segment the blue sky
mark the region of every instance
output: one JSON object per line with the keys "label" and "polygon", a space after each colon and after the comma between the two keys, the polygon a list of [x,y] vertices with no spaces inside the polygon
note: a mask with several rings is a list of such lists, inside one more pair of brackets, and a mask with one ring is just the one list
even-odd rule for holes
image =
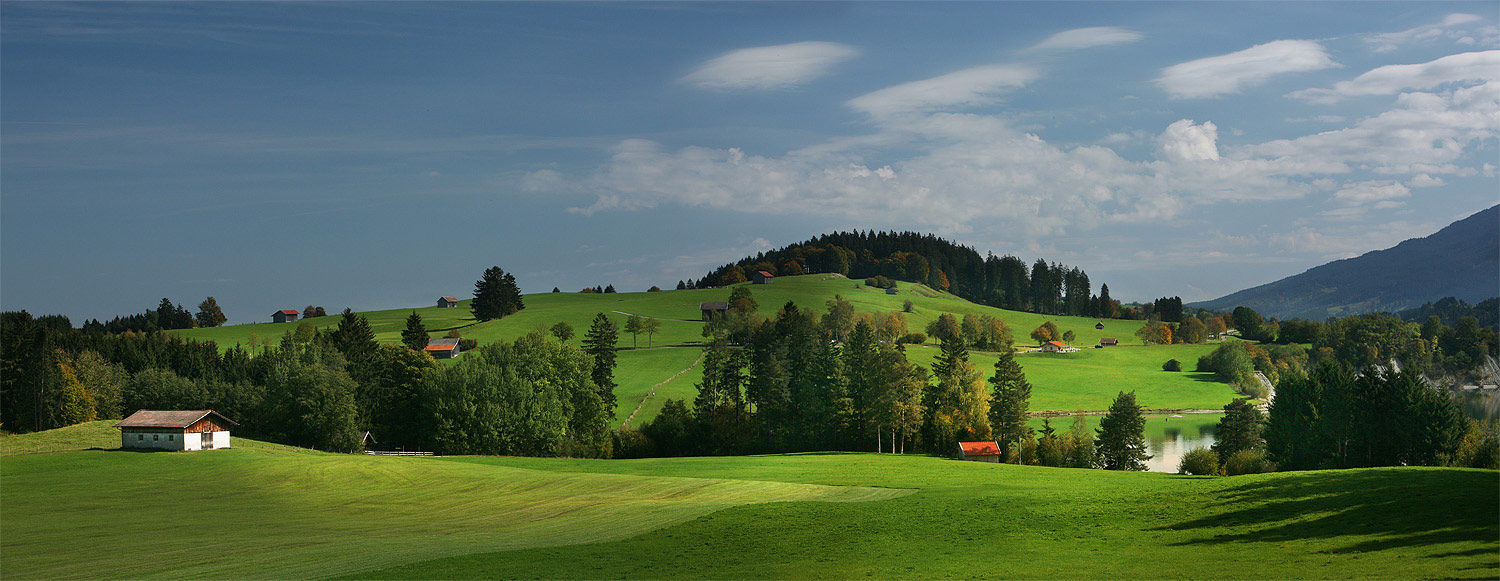
{"label": "blue sky", "polygon": [[668,286],[750,253],[845,228],[931,231],[988,252],[1077,264],[1123,299],[1212,298],[1415,237],[1500,202],[1500,6],[1495,3],[1105,3],[527,4],[511,3],[81,4],[5,2],[0,14],[0,308],[103,318],[145,310],[164,297],[191,305],[214,295],[234,323],[263,321],[277,308],[374,309],[426,304],[440,295],[467,295],[484,267],[501,265],[530,293],[611,283],[625,291]]}

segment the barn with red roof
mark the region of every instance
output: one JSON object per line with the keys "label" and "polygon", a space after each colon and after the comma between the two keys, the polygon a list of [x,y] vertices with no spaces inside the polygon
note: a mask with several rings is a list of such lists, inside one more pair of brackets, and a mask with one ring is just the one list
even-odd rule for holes
{"label": "barn with red roof", "polygon": [[273,322],[278,323],[293,322],[297,320],[301,312],[294,309],[284,309],[274,312],[272,315]]}
{"label": "barn with red roof", "polygon": [[980,441],[978,442],[959,442],[957,459],[962,460],[997,463],[1001,463],[1001,452],[996,441]]}

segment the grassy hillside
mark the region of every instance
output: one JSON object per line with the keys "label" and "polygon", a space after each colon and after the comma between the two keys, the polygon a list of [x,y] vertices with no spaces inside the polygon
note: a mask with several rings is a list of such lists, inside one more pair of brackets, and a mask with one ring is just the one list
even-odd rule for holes
{"label": "grassy hillside", "polygon": [[[1118,391],[1136,389],[1142,404],[1153,409],[1218,408],[1235,396],[1229,387],[1198,374],[1168,374],[1159,368],[1170,357],[1190,364],[1213,346],[1140,346],[1134,335],[1141,321],[1107,320],[1103,331],[1094,329],[1098,319],[1037,315],[981,306],[922,285],[903,283],[897,296],[835,275],[779,277],[772,285],[750,285],[761,315],[772,316],[789,301],[802,308],[825,311],[827,302],[838,294],[854,304],[857,313],[877,314],[902,310],[904,301],[911,300],[915,309],[906,316],[910,330],[921,331],[941,314],[986,314],[1005,320],[1020,344],[1029,344],[1029,332],[1050,319],[1063,331],[1074,330],[1078,346],[1089,347],[1105,336],[1120,339],[1127,347],[1089,350],[1067,355],[1024,355],[1020,361],[1035,387],[1032,410],[1104,410]],[[623,328],[625,313],[656,317],[663,323],[656,337],[620,335],[616,423],[626,418],[653,386],[688,368],[697,358],[696,348],[645,349],[650,346],[693,346],[702,341],[699,302],[725,301],[732,289],[717,289],[600,294],[568,292],[525,295],[526,309],[503,319],[481,323],[472,320],[465,300],[458,309],[415,308],[435,337],[453,328],[481,343],[510,339],[566,321],[576,330],[572,343],[578,345],[596,313],[603,312]],[[215,341],[222,347],[249,344],[251,333],[260,341],[273,340],[296,328],[297,322],[172,331],[182,336]],[[654,417],[666,398],[691,399],[702,373],[694,369],[661,387],[636,415],[636,424]],[[363,312],[381,342],[397,343],[411,309]],[[909,352],[914,360],[929,366],[936,350],[913,347]],[[975,352],[975,362],[987,376],[991,371],[995,355]],[[313,319],[316,325],[336,326],[339,316]]]}
{"label": "grassy hillside", "polygon": [[[102,450],[11,456],[0,463],[0,578],[165,577],[295,578],[337,576],[356,578],[702,578],[1245,577],[1494,578],[1500,571],[1496,472],[1452,469],[1379,469],[1210,478],[979,464],[928,457],[861,454],[814,454],[719,458],[584,460],[487,457],[397,458],[325,454],[236,439],[233,449],[190,453],[151,453]],[[7,451],[32,446],[28,439],[116,441],[98,424],[0,439]]]}

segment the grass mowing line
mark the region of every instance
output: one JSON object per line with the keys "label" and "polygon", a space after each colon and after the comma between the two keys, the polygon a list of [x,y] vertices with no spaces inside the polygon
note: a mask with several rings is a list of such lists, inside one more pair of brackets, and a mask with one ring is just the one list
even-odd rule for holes
{"label": "grass mowing line", "polygon": [[652,386],[651,389],[619,427],[623,430],[626,428],[638,413],[654,395],[657,388],[676,379],[685,373],[689,372],[702,362],[705,355],[701,353],[696,360],[686,368],[670,377]]}

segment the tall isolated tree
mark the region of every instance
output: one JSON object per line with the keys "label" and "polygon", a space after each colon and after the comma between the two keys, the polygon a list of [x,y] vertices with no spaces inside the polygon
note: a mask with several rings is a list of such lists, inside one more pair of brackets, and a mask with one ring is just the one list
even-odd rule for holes
{"label": "tall isolated tree", "polygon": [[497,319],[505,316],[505,304],[506,298],[505,279],[506,273],[499,266],[492,266],[484,271],[480,279],[476,281],[471,306],[471,311],[476,319],[482,322]]}
{"label": "tall isolated tree", "polygon": [[660,320],[652,317],[646,317],[642,323],[642,332],[648,334],[648,348],[652,347],[652,341],[655,333],[660,332],[661,324]]}
{"label": "tall isolated tree", "polygon": [[227,319],[214,298],[211,295],[198,305],[198,311],[194,318],[198,327],[217,327],[222,325]]}
{"label": "tall isolated tree", "polygon": [[1138,471],[1145,470],[1144,461],[1153,457],[1146,453],[1147,446],[1143,435],[1145,420],[1142,409],[1137,403],[1134,391],[1122,392],[1118,394],[1107,413],[1100,421],[1097,440],[1097,452],[1102,468],[1109,470],[1123,470]]}
{"label": "tall isolated tree", "polygon": [[624,331],[632,335],[632,348],[638,347],[638,335],[645,331],[645,322],[644,318],[636,315],[629,315],[624,326]]}
{"label": "tall isolated tree", "polygon": [[401,335],[403,345],[413,350],[421,351],[425,349],[429,342],[428,334],[420,316],[416,311],[412,311],[406,321],[406,326]]}
{"label": "tall isolated tree", "polygon": [[1215,442],[1212,446],[1213,451],[1221,458],[1226,459],[1236,453],[1244,450],[1263,449],[1265,444],[1263,433],[1265,417],[1258,407],[1249,403],[1248,399],[1239,398],[1224,406],[1224,415],[1218,423],[1215,433]]}
{"label": "tall isolated tree", "polygon": [[583,340],[584,351],[594,357],[594,363],[590,375],[607,410],[612,414],[617,400],[614,392],[615,384],[613,374],[616,363],[616,344],[618,340],[618,331],[616,325],[602,312],[597,314]]}
{"label": "tall isolated tree", "polygon": [[995,374],[988,380],[992,385],[989,414],[991,427],[1001,450],[1002,457],[1006,457],[1012,445],[1018,446],[1026,434],[1029,408],[1029,399],[1032,388],[1026,378],[1020,365],[1014,360],[1014,349],[1004,349],[995,365]]}

